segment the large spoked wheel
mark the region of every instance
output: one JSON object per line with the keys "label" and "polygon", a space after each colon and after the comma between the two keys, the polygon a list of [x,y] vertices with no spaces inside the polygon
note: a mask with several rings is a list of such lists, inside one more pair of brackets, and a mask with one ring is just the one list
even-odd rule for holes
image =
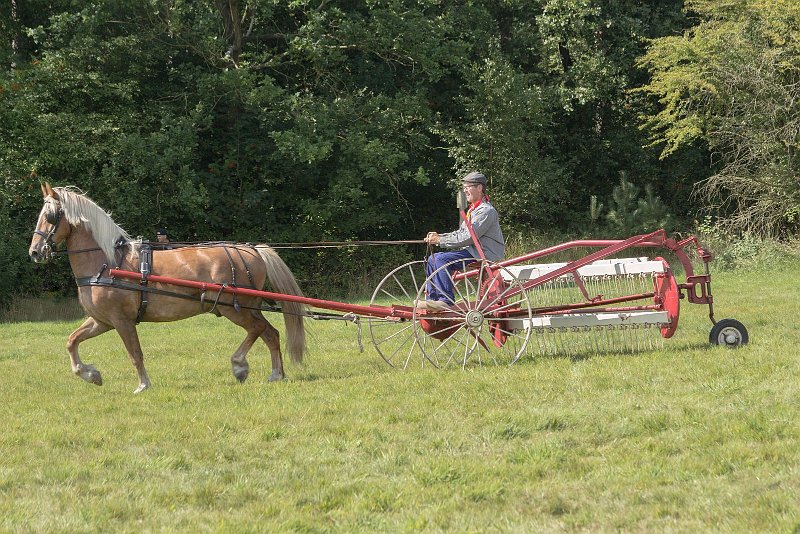
{"label": "large spoked wheel", "polygon": [[724,319],[717,322],[713,327],[710,333],[709,340],[711,344],[723,346],[730,348],[737,348],[748,343],[749,339],[748,331],[741,322],[733,319]]}
{"label": "large spoked wheel", "polygon": [[[417,363],[423,366],[426,360],[416,341],[415,332],[412,320],[392,319],[369,317],[368,322],[370,334],[374,347],[385,362],[394,367],[406,368]],[[402,306],[413,309],[414,301],[424,284],[426,276],[425,267],[426,261],[418,260],[402,265],[386,275],[376,288],[369,305]]]}
{"label": "large spoked wheel", "polygon": [[430,275],[417,293],[417,300],[425,300],[427,284],[441,292],[440,280],[448,280],[454,289],[454,301],[447,310],[414,309],[413,322],[417,344],[426,359],[436,367],[465,366],[469,363],[480,365],[514,364],[524,353],[531,334],[532,308],[528,293],[519,279],[507,269],[486,263],[482,263],[475,274],[467,277],[452,273],[448,268],[462,262],[458,261],[442,267]]}

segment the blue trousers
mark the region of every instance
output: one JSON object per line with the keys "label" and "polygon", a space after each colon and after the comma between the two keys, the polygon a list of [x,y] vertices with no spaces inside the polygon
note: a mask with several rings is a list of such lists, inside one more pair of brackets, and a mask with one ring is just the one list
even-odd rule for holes
{"label": "blue trousers", "polygon": [[[429,256],[426,267],[426,272],[428,276],[441,267],[453,262],[448,268],[441,271],[433,278],[428,282],[427,289],[428,294],[427,299],[446,302],[450,304],[454,304],[454,291],[450,277],[455,270],[464,270],[464,267],[476,259],[468,250],[464,249],[459,250],[433,253]],[[446,275],[449,271],[450,276]]]}

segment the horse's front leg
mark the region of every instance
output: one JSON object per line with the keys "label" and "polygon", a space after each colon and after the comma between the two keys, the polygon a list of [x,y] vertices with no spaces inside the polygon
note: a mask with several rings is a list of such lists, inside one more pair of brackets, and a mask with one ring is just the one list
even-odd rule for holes
{"label": "horse's front leg", "polygon": [[78,347],[81,342],[104,333],[112,329],[110,325],[100,322],[90,316],[88,319],[69,336],[67,343],[67,350],[70,356],[72,372],[84,380],[97,385],[102,385],[102,378],[100,373],[92,364],[84,364],[79,357]]}
{"label": "horse's front leg", "polygon": [[134,321],[126,322],[114,325],[125,346],[129,356],[137,372],[139,379],[139,385],[133,394],[137,394],[150,387],[151,384],[144,366],[143,359],[143,354]]}

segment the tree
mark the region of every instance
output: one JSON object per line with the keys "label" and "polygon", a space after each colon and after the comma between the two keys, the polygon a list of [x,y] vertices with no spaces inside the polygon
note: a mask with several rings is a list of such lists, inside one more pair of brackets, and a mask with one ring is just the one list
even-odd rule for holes
{"label": "tree", "polygon": [[721,224],[730,230],[775,235],[798,229],[800,210],[800,184],[797,152],[800,128],[800,5],[791,0],[767,1],[737,0],[722,4],[705,0],[687,1],[687,6],[703,21],[684,36],[656,38],[640,63],[654,75],[640,90],[659,100],[660,111],[643,116],[653,143],[662,146],[662,157],[667,158],[684,147],[699,143],[707,143],[713,155],[716,172],[698,185],[697,193],[720,217]]}
{"label": "tree", "polygon": [[[330,1],[222,0],[211,2],[177,2],[162,0],[25,0],[0,27],[0,38],[15,45],[2,57],[7,69],[0,73],[0,165],[10,212],[9,233],[26,234],[39,205],[38,180],[80,186],[133,235],[151,236],[162,225],[178,240],[297,241],[410,238],[454,224],[451,184],[460,173],[480,167],[492,179],[492,193],[509,231],[531,228],[573,232],[586,226],[585,208],[590,194],[609,195],[620,171],[631,171],[631,181],[667,186],[672,170],[642,146],[645,135],[631,127],[637,104],[624,90],[643,74],[632,63],[643,47],[642,36],[660,36],[685,23],[675,0],[648,7],[637,1],[539,0],[478,0],[459,3],[411,0]],[[348,278],[366,270],[383,271],[384,256],[372,250],[290,258],[303,280],[314,282],[327,272],[330,279]],[[696,161],[686,158],[686,168],[697,170]],[[72,284],[65,274],[58,288]]]}

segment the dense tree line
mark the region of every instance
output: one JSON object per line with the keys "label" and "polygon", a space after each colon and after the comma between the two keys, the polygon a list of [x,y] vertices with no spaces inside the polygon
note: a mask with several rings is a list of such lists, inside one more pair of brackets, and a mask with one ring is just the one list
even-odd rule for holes
{"label": "dense tree line", "polygon": [[[80,186],[133,235],[152,237],[157,226],[167,227],[175,239],[265,242],[419,238],[426,230],[452,227],[455,177],[470,169],[484,170],[509,234],[628,232],[664,224],[687,229],[702,208],[719,205],[724,220],[735,223],[770,213],[770,228],[785,231],[797,222],[799,201],[796,170],[798,9],[790,2],[728,1],[723,9],[710,1],[558,0],[217,0],[213,2],[182,2],[175,0],[12,0],[0,15],[0,171],[1,295],[6,297],[12,288],[65,290],[71,283],[65,266],[36,270],[25,257],[32,225],[40,206],[39,181]],[[400,250],[372,250],[298,255],[290,264],[308,281],[333,271],[343,276],[399,259]],[[760,98],[774,105],[774,113],[761,122]],[[762,203],[755,214],[742,215],[754,197]],[[742,135],[752,140],[743,158]],[[691,195],[701,183],[704,197]]]}

